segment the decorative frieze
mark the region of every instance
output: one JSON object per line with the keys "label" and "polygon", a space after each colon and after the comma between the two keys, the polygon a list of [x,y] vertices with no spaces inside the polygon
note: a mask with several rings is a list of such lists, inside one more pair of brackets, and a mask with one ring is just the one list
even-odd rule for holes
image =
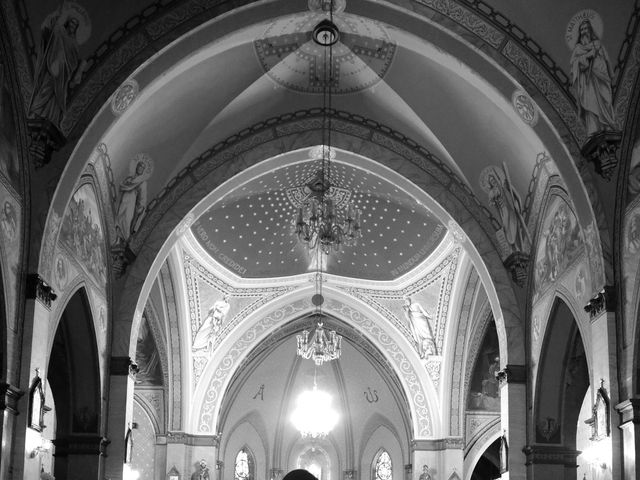
{"label": "decorative frieze", "polygon": [[592,297],[584,308],[585,311],[590,314],[590,318],[593,319],[597,317],[604,312],[614,312],[616,305],[615,291],[613,286],[604,286],[602,290],[596,294],[593,298]]}
{"label": "decorative frieze", "polygon": [[166,436],[158,437],[161,443],[170,444],[180,444],[190,446],[202,446],[218,448],[220,444],[221,434],[219,433],[215,435],[194,435],[186,433],[182,431],[169,431]]}
{"label": "decorative frieze", "polygon": [[413,440],[411,443],[411,447],[412,451],[438,451],[450,449],[464,449],[464,442],[463,437],[446,437],[439,439]]}
{"label": "decorative frieze", "polygon": [[27,280],[26,297],[29,299],[37,299],[46,307],[50,310],[52,302],[56,300],[57,295],[51,286],[37,273],[27,274]]}
{"label": "decorative frieze", "polygon": [[55,453],[56,457],[60,457],[72,455],[93,455],[106,456],[106,449],[110,442],[108,438],[97,435],[89,435],[84,434],[80,435],[72,435],[56,438],[53,442],[56,448]]}
{"label": "decorative frieze", "polygon": [[526,458],[525,465],[544,464],[552,464],[563,465],[566,467],[577,467],[576,459],[581,452],[576,450],[568,449],[562,446],[557,446],[528,445],[523,448]]}
{"label": "decorative frieze", "polygon": [[607,181],[610,181],[618,164],[617,152],[620,145],[622,136],[621,132],[615,131],[602,131],[591,136],[584,145],[581,150],[582,155],[589,161],[594,163],[595,171]]}

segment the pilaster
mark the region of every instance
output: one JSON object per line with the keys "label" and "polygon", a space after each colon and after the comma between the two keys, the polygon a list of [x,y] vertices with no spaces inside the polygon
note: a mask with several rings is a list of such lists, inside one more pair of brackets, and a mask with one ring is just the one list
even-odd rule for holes
{"label": "pilaster", "polygon": [[636,467],[636,462],[640,457],[640,398],[630,398],[620,403],[615,407],[620,416],[619,428],[622,435],[622,478],[626,480],[629,479],[637,479],[640,474],[640,470]]}
{"label": "pilaster", "polygon": [[501,425],[505,442],[509,446],[507,458],[503,460],[504,470],[501,479],[522,480],[526,478],[525,456],[522,449],[526,444],[526,385],[527,371],[524,365],[509,364],[496,374],[500,384],[501,404]]}

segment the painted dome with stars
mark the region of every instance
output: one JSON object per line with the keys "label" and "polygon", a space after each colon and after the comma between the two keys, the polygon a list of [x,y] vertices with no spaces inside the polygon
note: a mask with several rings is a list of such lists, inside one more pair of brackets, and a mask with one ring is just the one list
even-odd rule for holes
{"label": "painted dome with stars", "polygon": [[[297,275],[315,270],[315,256],[309,253],[306,247],[298,243],[293,224],[297,212],[296,191],[305,185],[317,172],[318,164],[314,159],[285,166],[255,178],[241,186],[211,206],[191,227],[193,235],[207,253],[220,264],[242,278],[270,278]],[[392,280],[410,271],[428,257],[438,246],[446,234],[446,228],[430,211],[392,183],[379,176],[349,164],[333,161],[331,165],[331,184],[339,191],[348,190],[355,205],[362,210],[362,237],[356,246],[344,246],[341,251],[330,255],[326,262],[325,271],[334,275],[378,281]]]}

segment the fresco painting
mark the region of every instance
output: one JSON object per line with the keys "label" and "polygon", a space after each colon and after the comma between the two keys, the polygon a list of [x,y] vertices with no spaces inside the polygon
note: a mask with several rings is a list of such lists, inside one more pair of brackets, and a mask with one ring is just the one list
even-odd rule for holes
{"label": "fresco painting", "polygon": [[11,319],[9,323],[12,327],[15,325],[17,308],[16,289],[20,256],[20,250],[21,212],[21,208],[17,201],[11,196],[6,188],[0,184],[0,228],[3,247],[2,252],[4,256],[2,263],[4,267],[2,274],[3,275],[5,302],[7,318]]}
{"label": "fresco painting", "polygon": [[498,381],[496,375],[500,369],[500,363],[497,331],[493,320],[487,329],[476,359],[469,385],[469,393],[467,403],[468,410],[500,412],[500,390]]}
{"label": "fresco painting", "polygon": [[0,173],[7,179],[9,183],[15,187],[19,180],[19,159],[16,142],[17,136],[14,113],[10,92],[10,86],[8,82],[7,73],[4,65],[0,62]]}
{"label": "fresco painting", "polygon": [[101,223],[101,217],[93,187],[88,184],[83,184],[73,195],[67,208],[62,224],[59,241],[67,249],[70,254],[91,276],[99,285],[106,285],[106,262],[104,250],[105,241]]}
{"label": "fresco painting", "polygon": [[555,197],[550,201],[546,216],[541,228],[536,255],[535,272],[535,283],[536,295],[540,294],[546,287],[557,280],[578,257],[583,251],[583,244],[580,229],[574,213],[567,203],[561,197]]}
{"label": "fresco painting", "polygon": [[136,363],[139,369],[135,381],[135,385],[145,385],[158,386],[163,384],[161,365],[156,343],[150,328],[147,316],[143,315],[137,340],[136,357]]}

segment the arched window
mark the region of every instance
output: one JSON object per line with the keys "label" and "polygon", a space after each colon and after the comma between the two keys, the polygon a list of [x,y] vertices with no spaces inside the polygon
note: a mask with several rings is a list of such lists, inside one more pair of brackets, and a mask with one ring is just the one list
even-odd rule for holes
{"label": "arched window", "polygon": [[379,454],[376,461],[374,470],[375,474],[374,480],[392,480],[392,464],[390,456],[386,450],[382,450]]}
{"label": "arched window", "polygon": [[254,472],[254,464],[252,456],[247,449],[243,448],[238,453],[236,457],[235,462],[234,476],[235,480],[250,480],[254,478],[253,474]]}

